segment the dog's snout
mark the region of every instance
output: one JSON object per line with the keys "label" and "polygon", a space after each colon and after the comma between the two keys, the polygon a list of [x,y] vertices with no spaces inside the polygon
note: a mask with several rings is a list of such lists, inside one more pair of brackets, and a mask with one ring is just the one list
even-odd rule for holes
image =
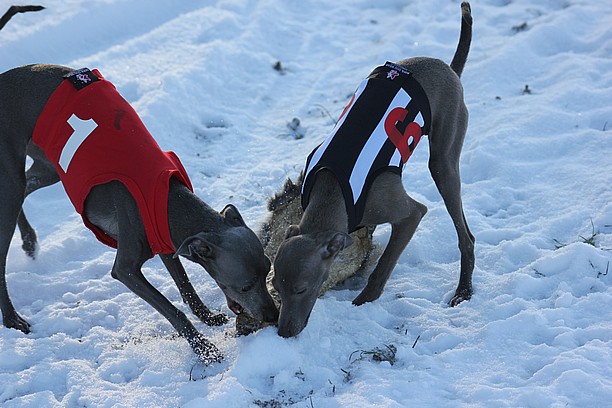
{"label": "dog's snout", "polygon": [[290,328],[289,326],[283,325],[285,326],[279,326],[278,329],[278,335],[284,338],[290,338],[295,336],[300,333],[294,329],[296,328]]}
{"label": "dog's snout", "polygon": [[305,319],[300,318],[296,319],[293,317],[287,318],[289,315],[281,313],[278,324],[278,335],[285,338],[295,337],[301,333],[307,325],[309,320],[310,314],[307,315]]}
{"label": "dog's snout", "polygon": [[278,335],[285,338],[289,338],[294,337],[301,333],[307,324],[299,324],[294,321],[285,322],[279,321],[278,330]]}

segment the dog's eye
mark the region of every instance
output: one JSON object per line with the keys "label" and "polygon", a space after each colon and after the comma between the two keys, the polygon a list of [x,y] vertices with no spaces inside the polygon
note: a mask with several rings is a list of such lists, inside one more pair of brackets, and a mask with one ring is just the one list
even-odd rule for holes
{"label": "dog's eye", "polygon": [[302,287],[304,288],[296,288],[294,289],[294,293],[295,295],[299,295],[303,294],[307,291],[307,287]]}
{"label": "dog's eye", "polygon": [[249,291],[254,287],[254,283],[246,285],[239,290],[243,293],[245,293]]}

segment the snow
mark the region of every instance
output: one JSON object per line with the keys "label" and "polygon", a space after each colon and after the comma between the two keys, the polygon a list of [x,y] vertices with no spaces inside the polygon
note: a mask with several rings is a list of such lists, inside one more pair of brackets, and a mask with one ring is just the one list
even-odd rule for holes
{"label": "snow", "polygon": [[[462,80],[471,120],[461,160],[465,214],[477,240],[473,299],[452,309],[446,306],[457,284],[459,257],[453,225],[427,170],[428,145],[421,142],[403,174],[409,194],[430,208],[378,301],[358,307],[350,305],[366,279],[358,276],[342,289],[329,291],[316,303],[308,327],[297,338],[283,339],[272,326],[246,337],[233,338],[234,318],[220,290],[200,267],[183,261],[197,290],[208,305],[232,317],[225,327],[207,327],[190,315],[197,328],[225,352],[224,362],[207,367],[200,364],[185,341],[176,337],[168,321],[109,275],[115,252],[104,246],[82,225],[59,184],[37,192],[25,202],[25,211],[39,234],[40,247],[36,261],[29,260],[16,233],[7,262],[7,281],[16,308],[33,326],[30,334],[0,327],[0,402],[3,407],[287,407],[588,407],[609,406],[612,395],[612,147],[611,143],[612,115],[612,2],[579,0],[472,0],[474,39]],[[0,33],[0,72],[26,63],[45,62],[99,69],[133,105],[163,149],[176,151],[189,173],[197,194],[217,210],[232,201],[255,231],[266,218],[265,200],[281,187],[286,177],[296,178],[309,152],[327,135],[355,87],[378,64],[420,54],[450,61],[459,36],[460,9],[458,0],[308,1],[205,0],[150,2],[139,0],[46,0],[45,11],[16,15]],[[188,312],[164,267],[156,258],[145,265],[144,274],[177,306]],[[390,227],[380,226],[374,237],[382,244],[388,239]],[[298,117],[302,139],[286,125]],[[1,1],[0,13],[13,2]]]}

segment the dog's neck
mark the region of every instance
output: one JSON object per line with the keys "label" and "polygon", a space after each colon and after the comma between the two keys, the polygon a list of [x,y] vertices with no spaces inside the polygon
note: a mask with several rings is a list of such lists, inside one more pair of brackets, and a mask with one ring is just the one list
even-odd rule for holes
{"label": "dog's neck", "polygon": [[301,233],[314,233],[331,230],[348,233],[348,219],[343,195],[340,187],[334,175],[330,171],[322,170],[317,174],[315,182],[310,195],[309,202],[302,217],[299,225]]}
{"label": "dog's neck", "polygon": [[209,206],[180,182],[173,177],[170,181],[170,193],[168,199],[168,221],[173,245],[177,248],[182,244],[184,240],[201,232],[220,232],[230,227],[225,224],[222,215]]}

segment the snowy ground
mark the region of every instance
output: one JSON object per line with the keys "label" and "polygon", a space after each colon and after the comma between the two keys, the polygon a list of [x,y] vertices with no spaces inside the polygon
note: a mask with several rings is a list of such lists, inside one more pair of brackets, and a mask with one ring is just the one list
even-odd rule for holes
{"label": "snowy ground", "polygon": [[[567,0],[472,0],[474,40],[462,81],[471,118],[461,163],[465,212],[476,239],[475,297],[455,308],[445,306],[457,283],[459,258],[453,226],[427,170],[428,145],[422,142],[403,173],[406,189],[430,209],[378,301],[357,308],[350,304],[365,279],[359,276],[345,289],[328,292],[316,305],[307,328],[295,339],[282,339],[272,327],[246,337],[233,338],[234,319],[212,279],[196,265],[185,263],[194,285],[208,305],[231,315],[230,323],[219,328],[196,326],[225,352],[225,362],[204,368],[163,317],[109,275],[115,252],[101,244],[82,225],[59,185],[34,193],[24,206],[38,232],[41,246],[36,262],[26,258],[16,235],[9,254],[7,279],[16,309],[33,324],[31,335],[0,327],[0,404],[4,407],[287,407],[608,407],[612,398],[612,107],[612,3],[608,1]],[[25,63],[48,62],[99,69],[134,106],[162,147],[179,154],[199,195],[217,210],[232,201],[256,231],[266,217],[265,201],[288,177],[296,177],[311,149],[326,136],[357,84],[376,65],[410,56],[427,55],[450,61],[459,36],[460,8],[456,0],[309,1],[265,0],[174,1],[114,0],[45,0],[46,11],[15,16],[0,33],[0,72]],[[151,260],[144,271],[151,282],[187,313],[176,288],[158,260]],[[295,117],[301,121],[301,139],[285,125]],[[380,227],[375,237],[382,245],[389,236],[389,227]],[[13,1],[0,1],[2,13]],[[272,68],[280,60],[281,72]]]}

